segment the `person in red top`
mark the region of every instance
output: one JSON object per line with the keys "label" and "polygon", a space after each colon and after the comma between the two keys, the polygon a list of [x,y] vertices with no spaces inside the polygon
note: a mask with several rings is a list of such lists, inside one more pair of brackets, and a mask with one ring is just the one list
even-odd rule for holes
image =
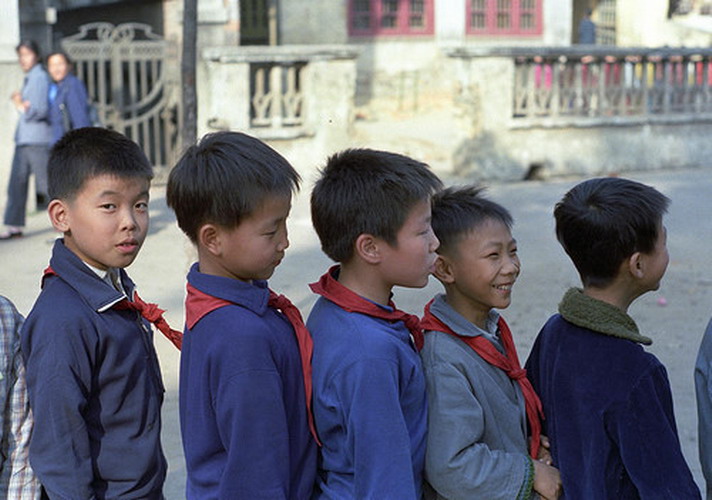
{"label": "person in red top", "polygon": [[551,466],[546,447],[540,447],[541,405],[520,365],[510,330],[504,320],[495,309],[504,309],[510,305],[512,289],[520,272],[517,244],[511,234],[512,218],[505,208],[483,197],[480,189],[471,186],[446,189],[436,194],[433,200],[433,229],[440,242],[434,274],[445,288],[445,294],[437,295],[426,308],[422,324],[426,332],[422,356],[427,385],[429,405],[429,427],[426,460],[426,478],[441,498],[528,499],[535,493],[546,499],[559,497],[561,485],[557,469]]}

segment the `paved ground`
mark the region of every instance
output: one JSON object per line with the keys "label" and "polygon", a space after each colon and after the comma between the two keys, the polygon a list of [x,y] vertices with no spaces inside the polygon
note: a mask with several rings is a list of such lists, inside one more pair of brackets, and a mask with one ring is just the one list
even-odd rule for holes
{"label": "paved ground", "polygon": [[[650,350],[667,366],[674,394],[679,431],[685,454],[698,482],[702,484],[696,448],[696,417],[692,371],[701,336],[712,313],[712,270],[709,265],[712,236],[712,168],[669,172],[629,174],[631,178],[654,185],[674,201],[666,221],[671,261],[661,289],[639,299],[630,310],[644,333],[655,340]],[[521,358],[525,360],[538,329],[555,309],[564,291],[578,282],[575,272],[553,237],[552,205],[579,179],[493,185],[489,195],[509,208],[515,217],[514,235],[518,239],[523,272],[514,290],[513,305],[504,313],[512,328]],[[164,202],[164,189],[159,186],[153,189],[151,207],[151,230],[140,256],[129,270],[145,299],[157,302],[166,310],[169,322],[178,328],[182,323],[185,273],[193,259],[193,251],[181,234]],[[0,244],[0,293],[11,298],[23,314],[28,312],[37,294],[40,275],[47,263],[52,241],[56,236],[44,214],[34,214],[29,218],[26,238]],[[314,300],[305,285],[317,279],[330,263],[321,253],[309,221],[307,198],[312,179],[306,178],[305,193],[296,199],[290,223],[291,246],[271,282],[272,287],[290,297],[306,316]],[[165,496],[171,500],[183,498],[185,471],[180,444],[177,410],[178,354],[169,342],[159,337],[157,344],[167,390],[164,408],[164,445],[170,466]],[[440,286],[433,282],[423,290],[396,290],[396,303],[403,309],[418,313]],[[666,299],[666,305],[659,305],[662,298]]]}

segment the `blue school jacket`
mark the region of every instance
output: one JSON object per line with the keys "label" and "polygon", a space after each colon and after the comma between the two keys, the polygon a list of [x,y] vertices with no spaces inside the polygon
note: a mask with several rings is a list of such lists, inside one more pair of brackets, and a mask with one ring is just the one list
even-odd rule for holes
{"label": "blue school jacket", "polygon": [[427,412],[425,381],[419,356],[412,345],[409,332],[403,322],[392,323],[358,313],[347,312],[327,299],[319,297],[306,323],[314,340],[313,368],[313,410],[318,434],[322,444],[318,476],[319,498],[332,499],[356,498],[361,499],[417,499],[421,497],[426,438]]}
{"label": "blue school jacket", "polygon": [[300,354],[292,326],[282,314],[268,307],[269,290],[265,281],[256,281],[251,284],[232,279],[200,273],[195,263],[188,274],[188,283],[203,293],[232,303],[213,310],[202,317],[190,328],[186,325],[181,357],[180,378],[180,423],[188,475],[186,497],[190,499],[308,499],[312,493],[316,470],[316,446],[309,431]]}
{"label": "blue school jacket", "polygon": [[[583,295],[577,290],[569,290],[559,307],[563,314],[554,315],[544,326],[537,337],[526,366],[530,379],[542,402],[545,416],[545,433],[550,438],[552,459],[561,472],[564,498],[577,500],[626,499],[700,499],[700,494],[682,454],[676,428],[671,393],[665,368],[655,356],[645,351],[639,343],[650,343],[649,339],[638,334],[637,327],[628,315],[613,306]],[[580,326],[586,322],[593,327]]]}
{"label": "blue school jacket", "polygon": [[[21,346],[26,365],[27,383],[35,423],[30,448],[30,463],[51,498],[83,499],[96,498],[160,498],[166,473],[166,464],[160,441],[162,400],[164,391],[150,327],[134,310],[112,310],[111,306],[126,297],[101,279],[59,240],[55,241],[50,264],[56,275],[45,277],[43,288],[22,329]],[[122,286],[133,296],[134,285],[125,272],[121,271]]]}

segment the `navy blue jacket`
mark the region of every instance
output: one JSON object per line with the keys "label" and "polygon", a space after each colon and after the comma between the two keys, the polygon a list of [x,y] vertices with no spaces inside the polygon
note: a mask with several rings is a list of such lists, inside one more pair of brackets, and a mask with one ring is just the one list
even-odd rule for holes
{"label": "navy blue jacket", "polygon": [[554,463],[560,470],[565,498],[577,500],[661,499],[699,499],[700,495],[681,451],[675,423],[671,393],[665,368],[656,357],[645,351],[638,343],[577,326],[557,314],[550,318],[537,337],[526,366],[530,378],[542,402],[546,418],[544,433],[551,439],[551,452]]}
{"label": "navy blue jacket", "polygon": [[58,141],[67,131],[64,126],[64,120],[61,108],[63,106],[69,117],[72,129],[87,127],[91,125],[88,109],[88,98],[86,89],[82,81],[72,74],[68,74],[61,82],[55,83],[57,90],[56,96],[49,103],[49,119],[52,130],[52,144]]}
{"label": "navy blue jacket", "polygon": [[[166,463],[160,444],[161,418],[160,413],[164,390],[150,327],[135,311],[111,309],[112,305],[126,297],[103,281],[58,239],[55,243],[50,263],[57,276],[46,276],[43,288],[22,329],[21,346],[25,361],[30,403],[34,416],[34,427],[30,448],[31,465],[51,497],[76,500],[94,498],[160,499],[166,472]],[[135,286],[122,269],[121,276],[124,289],[131,294]]]}
{"label": "navy blue jacket", "polygon": [[300,353],[293,328],[283,315],[268,306],[269,292],[266,281],[256,281],[252,284],[233,279],[200,273],[195,263],[188,274],[188,282],[200,292],[232,303],[202,315],[193,325],[189,309],[181,356],[180,381],[180,416],[182,437],[188,475],[186,497],[192,499],[253,500],[308,499],[312,493],[316,471],[316,446],[309,431]]}
{"label": "navy blue jacket", "polygon": [[411,341],[410,332],[402,321],[394,323],[362,314],[348,312],[321,296],[311,311],[307,324],[314,340],[313,369],[313,411],[318,434],[322,443],[318,482],[320,499],[417,499],[421,498],[426,445],[427,414],[426,385],[420,358]]}

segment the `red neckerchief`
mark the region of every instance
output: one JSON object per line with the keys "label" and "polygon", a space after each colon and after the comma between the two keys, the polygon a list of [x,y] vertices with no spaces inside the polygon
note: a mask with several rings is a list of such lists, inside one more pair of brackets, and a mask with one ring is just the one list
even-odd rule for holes
{"label": "red neckerchief", "polygon": [[[117,302],[110,307],[119,310],[124,310],[129,309],[137,311],[146,320],[155,325],[158,330],[180,350],[182,343],[182,332],[172,329],[163,316],[164,310],[160,309],[157,304],[144,302],[134,289],[133,301],[130,301],[126,298]],[[45,269],[42,280],[42,285],[44,285],[44,281],[47,276],[58,275],[50,266]]]}
{"label": "red neckerchief", "polygon": [[[299,348],[303,375],[309,428],[317,444],[321,447],[321,443],[317,435],[311,408],[312,396],[311,360],[313,351],[313,344],[311,336],[305,325],[298,309],[284,296],[269,290],[269,297],[268,306],[273,309],[280,310],[292,325]],[[186,310],[186,325],[190,329],[203,317],[212,311],[224,306],[232,304],[232,302],[214,297],[199,290],[188,283],[187,287]]]}
{"label": "red neckerchief", "polygon": [[431,301],[426,305],[421,327],[427,331],[438,331],[452,335],[462,340],[487,362],[505,372],[509,378],[519,383],[525,400],[525,408],[527,417],[531,430],[532,438],[530,444],[530,453],[533,459],[537,459],[540,445],[541,422],[544,418],[541,402],[526,375],[526,370],[522,369],[518,358],[510,329],[502,317],[499,318],[498,325],[505,352],[503,355],[489,340],[481,336],[473,337],[459,335],[430,312]]}
{"label": "red neckerchief", "polygon": [[394,311],[389,311],[360,296],[341,284],[333,276],[333,272],[340,267],[338,265],[332,267],[315,283],[309,285],[312,291],[326,298],[348,312],[354,312],[394,322],[402,320],[412,335],[416,349],[420,351],[423,346],[423,335],[418,317],[397,309],[391,299],[388,304]]}

